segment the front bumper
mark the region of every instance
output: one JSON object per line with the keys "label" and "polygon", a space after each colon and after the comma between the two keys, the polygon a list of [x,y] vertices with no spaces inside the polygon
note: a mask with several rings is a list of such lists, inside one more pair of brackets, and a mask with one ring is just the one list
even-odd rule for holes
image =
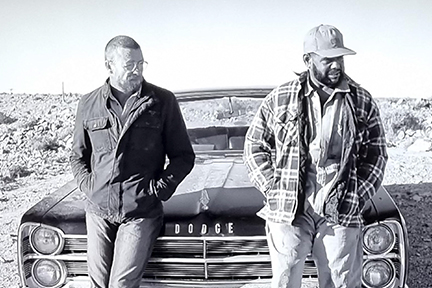
{"label": "front bumper", "polygon": [[[264,280],[242,281],[176,281],[166,281],[151,282],[143,280],[140,287],[163,288],[199,288],[203,287],[208,288],[270,288],[270,279]],[[88,277],[77,277],[65,284],[64,288],[91,288],[90,282]],[[303,284],[301,288],[317,288],[319,287],[316,279],[304,279]]]}
{"label": "front bumper", "polygon": [[[143,280],[140,287],[145,288],[145,287],[158,288],[199,288],[203,287],[208,288],[271,288],[270,280],[266,280],[242,281],[219,282],[202,281],[198,282],[196,281],[192,281],[162,282],[150,282]],[[88,277],[77,277],[65,284],[64,288],[92,288]],[[308,279],[303,279],[301,288],[319,288],[317,278],[310,278]],[[403,288],[409,288],[406,284]]]}

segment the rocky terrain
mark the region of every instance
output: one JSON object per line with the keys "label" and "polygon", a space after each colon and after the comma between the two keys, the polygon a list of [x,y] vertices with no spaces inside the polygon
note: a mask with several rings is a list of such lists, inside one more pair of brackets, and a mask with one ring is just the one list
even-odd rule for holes
{"label": "rocky terrain", "polygon": [[[29,95],[0,93],[0,287],[19,287],[16,253],[17,233],[20,218],[23,213],[43,197],[72,179],[68,161],[72,140],[73,125],[77,102],[80,96],[75,94],[63,95],[53,95],[39,94]],[[432,227],[430,211],[432,206],[432,99],[377,99],[387,136],[389,159],[384,184],[397,203],[406,219],[409,232],[410,248],[410,265],[409,286],[415,288],[432,287]]]}

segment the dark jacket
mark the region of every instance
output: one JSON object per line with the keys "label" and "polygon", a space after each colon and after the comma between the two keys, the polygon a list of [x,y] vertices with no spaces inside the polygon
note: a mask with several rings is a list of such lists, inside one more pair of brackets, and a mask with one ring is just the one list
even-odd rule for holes
{"label": "dark jacket", "polygon": [[[79,189],[87,195],[88,203],[86,210],[106,218],[123,219],[142,217],[154,217],[163,214],[161,202],[170,198],[179,184],[193,168],[195,156],[189,139],[184,121],[178,104],[173,93],[144,81],[141,92],[122,130],[115,127],[116,123],[114,114],[107,107],[108,96],[111,92],[108,81],[103,86],[82,97],[78,105],[71,158],[72,171],[77,182]],[[165,166],[167,157],[170,163]]]}

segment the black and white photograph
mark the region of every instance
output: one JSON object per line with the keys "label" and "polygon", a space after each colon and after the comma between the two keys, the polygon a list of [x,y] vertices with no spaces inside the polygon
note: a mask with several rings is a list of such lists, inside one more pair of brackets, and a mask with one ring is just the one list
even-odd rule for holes
{"label": "black and white photograph", "polygon": [[81,1],[24,0],[4,2],[0,11],[0,203],[0,287],[17,288],[174,288],[432,288],[432,97],[429,78],[432,74],[432,2],[425,0],[410,1],[274,0]]}

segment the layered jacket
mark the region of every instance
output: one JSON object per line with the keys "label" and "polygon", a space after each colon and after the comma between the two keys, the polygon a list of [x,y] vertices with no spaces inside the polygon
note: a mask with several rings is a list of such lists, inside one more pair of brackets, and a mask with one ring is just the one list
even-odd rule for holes
{"label": "layered jacket", "polygon": [[195,157],[178,104],[173,93],[144,81],[141,90],[122,129],[118,129],[115,115],[108,107],[108,97],[111,92],[108,80],[103,86],[84,96],[79,101],[76,118],[71,159],[72,170],[80,190],[86,194],[88,201],[86,210],[106,218],[120,220],[139,217],[154,217],[163,214],[161,202],[170,198],[179,184],[192,169]]}
{"label": "layered jacket", "polygon": [[[246,136],[244,152],[244,161],[247,167],[251,181],[266,197],[266,203],[263,209],[257,214],[266,220],[281,223],[291,223],[301,208],[304,202],[305,167],[308,154],[308,142],[305,128],[307,119],[303,90],[307,80],[307,74],[303,73],[299,78],[275,88],[264,100],[254,118]],[[324,202],[324,214],[328,221],[345,226],[359,227],[364,224],[361,212],[366,202],[375,194],[383,179],[387,158],[385,135],[378,108],[370,94],[347,76],[350,92],[345,94],[345,107],[342,118],[343,124],[343,141],[341,165],[336,180]]]}

